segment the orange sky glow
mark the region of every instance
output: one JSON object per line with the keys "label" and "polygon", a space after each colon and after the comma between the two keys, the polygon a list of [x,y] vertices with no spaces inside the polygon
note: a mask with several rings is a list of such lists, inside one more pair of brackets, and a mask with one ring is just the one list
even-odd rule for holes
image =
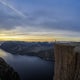
{"label": "orange sky glow", "polygon": [[37,41],[43,42],[48,41],[46,42],[51,42],[56,40],[57,41],[80,41],[80,38],[76,38],[64,37],[58,36],[60,37],[56,36],[48,36],[40,35],[42,36],[38,35],[40,36],[36,35],[38,36],[34,35],[14,35],[4,34],[0,34],[0,41],[24,41],[35,42],[39,42]]}

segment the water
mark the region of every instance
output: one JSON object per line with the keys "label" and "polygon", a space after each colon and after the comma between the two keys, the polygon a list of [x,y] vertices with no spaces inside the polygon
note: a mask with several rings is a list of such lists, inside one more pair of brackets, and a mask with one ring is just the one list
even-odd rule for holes
{"label": "water", "polygon": [[18,72],[19,76],[20,75],[21,80],[53,80],[53,62],[43,60],[38,57],[28,56],[14,55],[11,54],[4,51],[0,49],[0,57],[4,58],[7,63],[14,68],[15,71]]}

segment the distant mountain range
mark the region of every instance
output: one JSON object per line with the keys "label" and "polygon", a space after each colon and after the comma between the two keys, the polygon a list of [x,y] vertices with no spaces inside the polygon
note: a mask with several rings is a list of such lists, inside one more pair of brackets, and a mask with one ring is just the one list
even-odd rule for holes
{"label": "distant mountain range", "polygon": [[36,56],[40,57],[47,60],[53,60],[54,54],[54,44],[52,41],[51,43],[47,42],[30,42],[16,41],[5,41],[7,42],[2,42],[2,43],[0,47],[2,49],[7,52],[17,55],[23,55]]}

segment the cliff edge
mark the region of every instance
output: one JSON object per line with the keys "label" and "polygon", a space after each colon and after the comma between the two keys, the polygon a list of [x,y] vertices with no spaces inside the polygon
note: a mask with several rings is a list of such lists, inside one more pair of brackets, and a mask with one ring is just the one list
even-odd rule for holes
{"label": "cliff edge", "polygon": [[17,71],[16,73],[12,67],[10,67],[0,56],[0,80],[20,80],[19,75],[17,73]]}
{"label": "cliff edge", "polygon": [[54,80],[80,80],[80,46],[74,45],[75,44],[71,45],[73,44],[55,44],[54,50],[55,62],[55,69],[54,76]]}

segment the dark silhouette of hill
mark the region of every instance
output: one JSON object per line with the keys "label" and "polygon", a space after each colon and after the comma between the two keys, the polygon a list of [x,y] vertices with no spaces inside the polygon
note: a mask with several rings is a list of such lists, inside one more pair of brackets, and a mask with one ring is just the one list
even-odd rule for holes
{"label": "dark silhouette of hill", "polygon": [[19,75],[17,73],[17,71],[16,73],[12,67],[10,67],[0,56],[0,80],[20,80]]}

